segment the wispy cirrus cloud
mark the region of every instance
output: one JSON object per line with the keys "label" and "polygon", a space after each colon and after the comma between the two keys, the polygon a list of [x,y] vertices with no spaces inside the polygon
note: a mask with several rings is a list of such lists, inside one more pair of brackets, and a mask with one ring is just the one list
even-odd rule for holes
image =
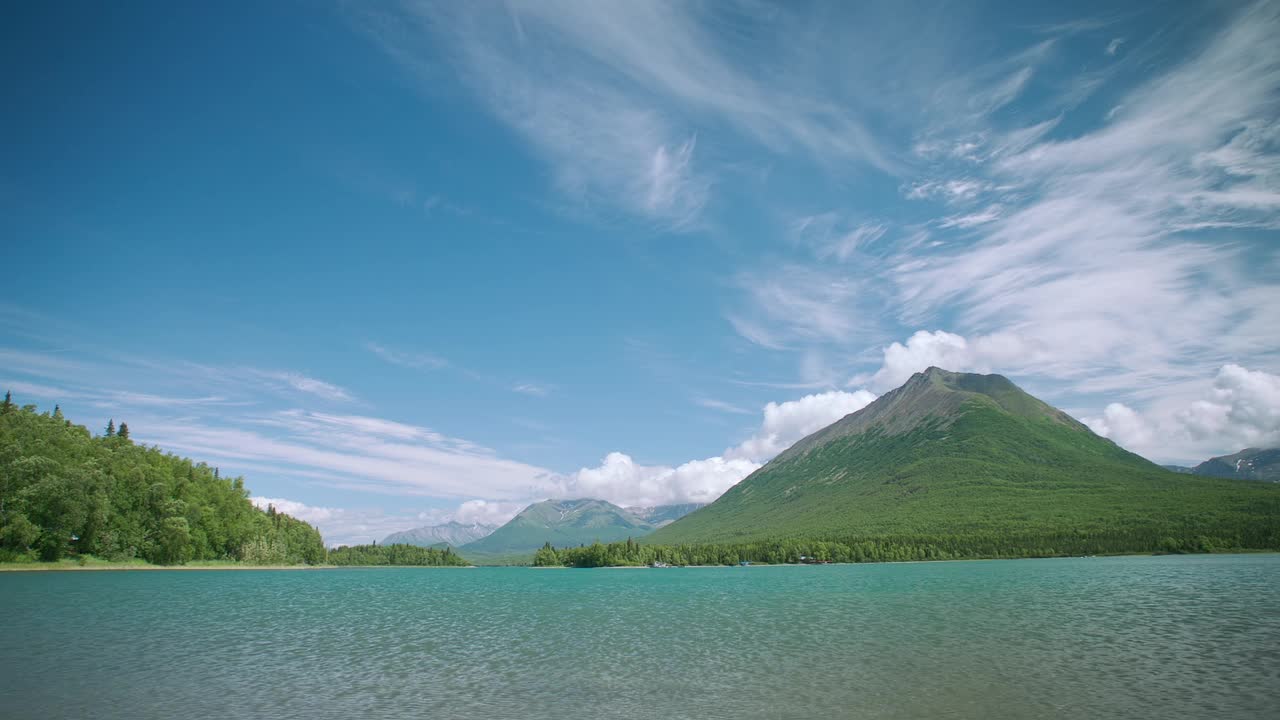
{"label": "wispy cirrus cloud", "polygon": [[444,368],[449,366],[448,360],[432,353],[420,352],[406,352],[394,349],[375,342],[367,342],[364,347],[386,362],[403,367],[420,370],[432,370]]}
{"label": "wispy cirrus cloud", "polygon": [[[479,6],[453,3],[405,3],[393,10],[368,11],[354,19],[389,55],[429,83],[439,85],[441,65],[451,68],[467,90],[522,137],[553,169],[556,186],[581,207],[612,206],[680,231],[700,225],[721,171],[714,153],[701,153],[701,133],[723,135],[726,129],[735,137],[778,154],[805,153],[812,160],[833,167],[852,162],[884,172],[897,172],[902,165],[876,140],[865,118],[831,96],[843,84],[838,74],[816,78],[810,56],[796,51],[800,40],[810,34],[807,16],[781,8],[763,14],[756,8],[664,2],[510,3],[501,14]],[[728,23],[749,30],[741,36],[719,32]],[[761,54],[760,40],[775,51]]]}
{"label": "wispy cirrus cloud", "polygon": [[234,371],[255,377],[264,382],[327,400],[334,401],[348,402],[356,399],[349,391],[341,386],[311,377],[298,372],[288,371],[264,370],[246,368]]}
{"label": "wispy cirrus cloud", "polygon": [[1013,187],[1022,200],[1000,210],[949,217],[942,225],[983,229],[977,241],[933,256],[903,255],[893,265],[905,318],[927,318],[943,308],[959,309],[959,326],[983,336],[997,331],[1027,347],[1047,350],[1022,358],[1026,370],[1081,376],[1141,370],[1147,377],[1176,381],[1208,364],[1225,362],[1218,338],[1236,336],[1240,321],[1260,311],[1262,295],[1280,299],[1280,290],[1238,264],[1244,245],[1222,241],[1202,232],[1216,227],[1276,228],[1280,178],[1274,171],[1278,146],[1268,136],[1276,126],[1274,111],[1280,101],[1280,56],[1265,50],[1278,27],[1276,6],[1262,3],[1242,12],[1198,56],[1132,91],[1111,123],[1073,139],[1040,141],[992,160],[983,179],[951,181]]}
{"label": "wispy cirrus cloud", "polygon": [[547,397],[551,392],[551,388],[543,384],[524,382],[512,386],[511,389],[514,392],[535,397]]}
{"label": "wispy cirrus cloud", "polygon": [[735,414],[754,414],[752,411],[734,404],[725,401],[707,397],[696,397],[693,402],[702,407],[713,410]]}

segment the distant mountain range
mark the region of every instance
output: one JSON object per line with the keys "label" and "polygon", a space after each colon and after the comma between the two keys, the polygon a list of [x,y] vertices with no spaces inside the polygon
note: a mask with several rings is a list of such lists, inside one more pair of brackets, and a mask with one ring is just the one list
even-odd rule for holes
{"label": "distant mountain range", "polygon": [[[866,407],[799,441],[707,506],[660,529],[646,539],[645,544],[736,543],[804,537],[843,538],[955,538],[955,543],[980,543],[989,537],[1016,548],[1010,537],[1079,538],[1081,533],[1118,538],[1115,546],[1150,547],[1170,536],[1169,548],[1204,546],[1199,537],[1218,538],[1241,547],[1270,547],[1279,541],[1280,493],[1264,485],[1176,475],[1100,437],[1072,417],[1030,395],[1002,376],[957,373],[931,367]],[[1273,467],[1264,452],[1216,465],[1236,473],[1262,473]]]}
{"label": "distant mountain range", "polygon": [[460,553],[469,557],[531,553],[549,542],[558,547],[583,545],[598,541],[604,543],[645,536],[698,508],[701,504],[688,504],[625,508],[600,500],[586,498],[570,500],[548,500],[528,506],[507,523],[486,536],[459,548]]}
{"label": "distant mountain range", "polygon": [[644,507],[634,506],[625,508],[626,511],[656,528],[660,528],[706,505],[703,503],[686,503],[684,504],[676,504]]}
{"label": "distant mountain range", "polygon": [[455,548],[484,538],[496,530],[497,526],[476,523],[466,524],[451,521],[440,525],[426,526],[390,534],[381,543],[385,545],[398,544],[406,544],[424,547],[431,547],[444,544]]}
{"label": "distant mountain range", "polygon": [[1280,448],[1246,448],[1234,454],[1212,458],[1198,465],[1190,471],[1195,474],[1216,477],[1280,482]]}

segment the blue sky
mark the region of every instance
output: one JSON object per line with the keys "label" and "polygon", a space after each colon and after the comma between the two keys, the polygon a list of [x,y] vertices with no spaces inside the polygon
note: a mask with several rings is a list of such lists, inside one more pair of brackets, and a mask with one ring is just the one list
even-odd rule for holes
{"label": "blue sky", "polygon": [[136,438],[244,474],[251,490],[320,525],[329,542],[367,541],[406,527],[450,519],[500,521],[532,499],[590,495],[629,505],[710,499],[792,442],[863,405],[926,366],[1003,374],[1152,460],[1189,462],[1280,438],[1280,3],[1027,4],[613,3],[231,3],[201,6],[140,3],[21,6],[0,31],[4,108],[0,113],[0,227],[7,273],[0,295],[0,381],[18,397],[95,427],[126,419]]}

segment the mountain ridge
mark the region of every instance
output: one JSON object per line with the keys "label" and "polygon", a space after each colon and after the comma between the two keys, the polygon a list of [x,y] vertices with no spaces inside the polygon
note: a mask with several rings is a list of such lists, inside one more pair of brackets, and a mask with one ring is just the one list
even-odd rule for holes
{"label": "mountain ridge", "polygon": [[730,489],[711,504],[659,530],[643,541],[650,544],[751,542],[788,537],[952,536],[1116,532],[1218,535],[1248,548],[1280,544],[1280,494],[1253,492],[1245,483],[1174,474],[1096,434],[1074,418],[1023,391],[1003,376],[964,374],[930,367],[862,409],[801,440]]}
{"label": "mountain ridge", "polygon": [[562,546],[588,544],[596,541],[607,542],[646,535],[653,531],[654,526],[611,503],[590,498],[580,498],[569,500],[547,500],[531,504],[506,523],[487,536],[459,548],[460,553],[482,554],[498,554],[531,553],[547,542]]}
{"label": "mountain ridge", "polygon": [[498,526],[479,523],[465,524],[454,521],[450,521],[436,525],[430,525],[392,533],[382,540],[382,545],[405,544],[421,547],[432,547],[442,544],[457,547],[483,538],[492,533]]}
{"label": "mountain ridge", "polygon": [[1280,447],[1274,448],[1244,448],[1238,452],[1227,455],[1214,457],[1192,468],[1190,472],[1199,475],[1227,478],[1234,478],[1268,482],[1280,482]]}

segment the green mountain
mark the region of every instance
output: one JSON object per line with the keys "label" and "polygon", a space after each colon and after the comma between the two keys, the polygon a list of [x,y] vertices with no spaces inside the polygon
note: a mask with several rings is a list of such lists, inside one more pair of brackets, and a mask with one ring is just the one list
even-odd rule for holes
{"label": "green mountain", "polygon": [[421,547],[436,548],[447,546],[457,547],[480,539],[492,533],[497,527],[480,523],[466,524],[451,521],[438,525],[421,527],[389,534],[382,542],[383,545],[406,544]]}
{"label": "green mountain", "polygon": [[1280,448],[1247,448],[1234,454],[1212,458],[1192,469],[1193,473],[1206,476],[1280,482]]}
{"label": "green mountain", "polygon": [[654,529],[652,525],[632,515],[622,508],[601,500],[578,499],[574,500],[549,500],[533,504],[523,510],[510,521],[484,538],[460,547],[459,551],[464,557],[531,553],[549,541],[557,546],[575,546],[599,541],[605,543],[649,534]]}
{"label": "green mountain", "polygon": [[1081,546],[1081,539],[1097,540],[1089,545],[1113,551],[1223,547],[1280,548],[1280,487],[1175,474],[1115,445],[1064,413],[1027,394],[1003,376],[954,373],[931,367],[866,407],[805,438],[726,492],[720,499],[647,537],[644,544],[745,543],[804,538],[851,542],[892,538],[937,548],[948,556],[1060,552],[1060,548]]}

